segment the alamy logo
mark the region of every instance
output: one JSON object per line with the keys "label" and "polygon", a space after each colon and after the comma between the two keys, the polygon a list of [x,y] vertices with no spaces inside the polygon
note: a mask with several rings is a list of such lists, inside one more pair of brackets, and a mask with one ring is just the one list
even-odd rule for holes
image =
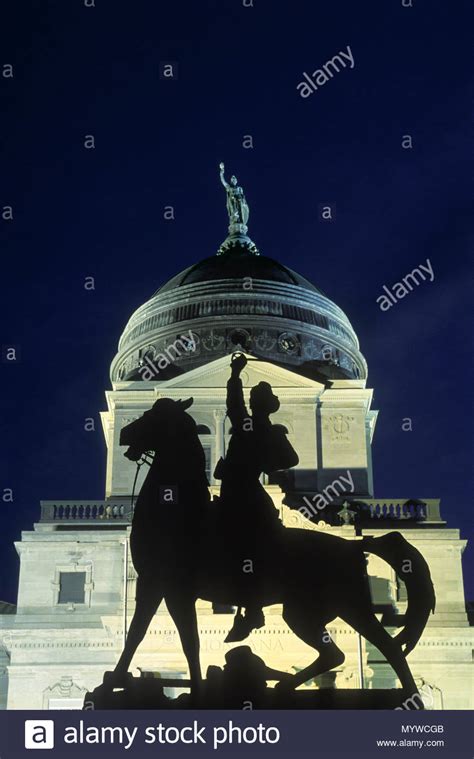
{"label": "alamy logo", "polygon": [[53,720],[25,720],[25,749],[54,749],[54,724]]}

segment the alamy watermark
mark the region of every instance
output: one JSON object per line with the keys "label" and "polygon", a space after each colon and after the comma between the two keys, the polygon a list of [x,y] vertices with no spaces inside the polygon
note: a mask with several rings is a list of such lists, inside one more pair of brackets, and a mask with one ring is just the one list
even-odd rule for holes
{"label": "alamy watermark", "polygon": [[188,334],[184,334],[180,336],[166,347],[162,353],[158,353],[151,358],[147,353],[142,359],[143,363],[138,370],[143,381],[150,381],[166,368],[184,353],[194,352],[196,349],[196,343],[191,329]]}
{"label": "alamy watermark", "polygon": [[422,687],[419,692],[414,694],[403,702],[401,706],[395,707],[395,710],[410,710],[431,709],[434,705],[434,700],[431,691]]}
{"label": "alamy watermark", "polygon": [[404,276],[401,281],[395,283],[388,288],[385,284],[383,288],[386,294],[379,296],[376,300],[381,310],[385,312],[414,289],[414,285],[418,286],[426,280],[425,272],[429,277],[429,281],[434,282],[434,271],[430,261],[427,257],[426,264],[420,264],[411,272]]}
{"label": "alamy watermark", "polygon": [[341,475],[319,493],[317,493],[310,499],[306,496],[302,497],[306,505],[299,507],[298,511],[303,514],[306,518],[310,519],[320,511],[327,507],[331,502],[340,497],[343,493],[354,492],[354,484],[351,473],[348,469],[346,475]]}
{"label": "alamy watermark", "polygon": [[296,87],[301,97],[306,98],[308,97],[333,78],[334,74],[346,68],[348,64],[350,69],[354,69],[355,63],[354,58],[350,46],[346,45],[347,52],[341,51],[325,63],[322,67],[317,69],[310,75],[306,71],[302,73],[305,81],[300,82]]}

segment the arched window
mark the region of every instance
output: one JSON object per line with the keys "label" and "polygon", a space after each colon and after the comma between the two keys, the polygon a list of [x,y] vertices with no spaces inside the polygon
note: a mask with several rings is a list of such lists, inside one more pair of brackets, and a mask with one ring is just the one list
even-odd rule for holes
{"label": "arched window", "polygon": [[197,426],[197,431],[199,435],[208,435],[212,434],[210,429],[207,425],[199,424]]}

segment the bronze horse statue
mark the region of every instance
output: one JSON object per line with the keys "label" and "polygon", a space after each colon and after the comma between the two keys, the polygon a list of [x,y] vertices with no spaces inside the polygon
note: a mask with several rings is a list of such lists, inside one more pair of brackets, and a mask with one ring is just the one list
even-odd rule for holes
{"label": "bronze horse statue", "polygon": [[[154,459],[138,498],[133,518],[130,543],[133,562],[137,572],[136,605],[125,646],[112,677],[117,684],[126,676],[132,659],[157,609],[164,600],[178,631],[190,673],[192,695],[199,695],[201,685],[198,624],[195,607],[198,598],[217,603],[241,607],[249,604],[249,583],[240,570],[236,572],[226,558],[232,551],[232,533],[219,533],[219,508],[210,503],[204,455],[195,422],[186,411],[193,401],[175,401],[164,397],[140,418],[122,429],[120,443],[129,446],[126,456],[136,462],[145,452],[154,451]],[[350,540],[319,532],[284,527],[274,563],[265,567],[263,606],[282,604],[284,621],[299,638],[318,652],[318,658],[297,674],[288,676],[279,686],[293,689],[307,681],[340,665],[345,658],[325,627],[338,616],[380,651],[395,672],[407,697],[415,695],[418,691],[405,657],[416,645],[435,606],[435,597],[428,566],[420,552],[395,531],[382,536]],[[375,554],[388,562],[407,586],[408,606],[402,630],[393,638],[378,620],[373,610],[366,567],[366,553]]]}

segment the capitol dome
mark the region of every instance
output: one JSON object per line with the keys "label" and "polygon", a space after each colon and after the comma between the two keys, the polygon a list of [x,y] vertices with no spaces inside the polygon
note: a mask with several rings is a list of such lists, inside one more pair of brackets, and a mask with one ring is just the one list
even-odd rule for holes
{"label": "capitol dome", "polygon": [[131,317],[119,341],[118,352],[111,365],[112,382],[146,379],[142,368],[161,355],[173,357],[153,379],[158,382],[186,372],[239,349],[308,377],[322,381],[329,379],[366,378],[367,365],[360,351],[357,337],[345,313],[307,279],[273,259],[262,255],[247,235],[248,208],[245,216],[238,219],[231,217],[233,210],[228,200],[229,234],[216,255],[207,257],[176,275],[157,290]]}

